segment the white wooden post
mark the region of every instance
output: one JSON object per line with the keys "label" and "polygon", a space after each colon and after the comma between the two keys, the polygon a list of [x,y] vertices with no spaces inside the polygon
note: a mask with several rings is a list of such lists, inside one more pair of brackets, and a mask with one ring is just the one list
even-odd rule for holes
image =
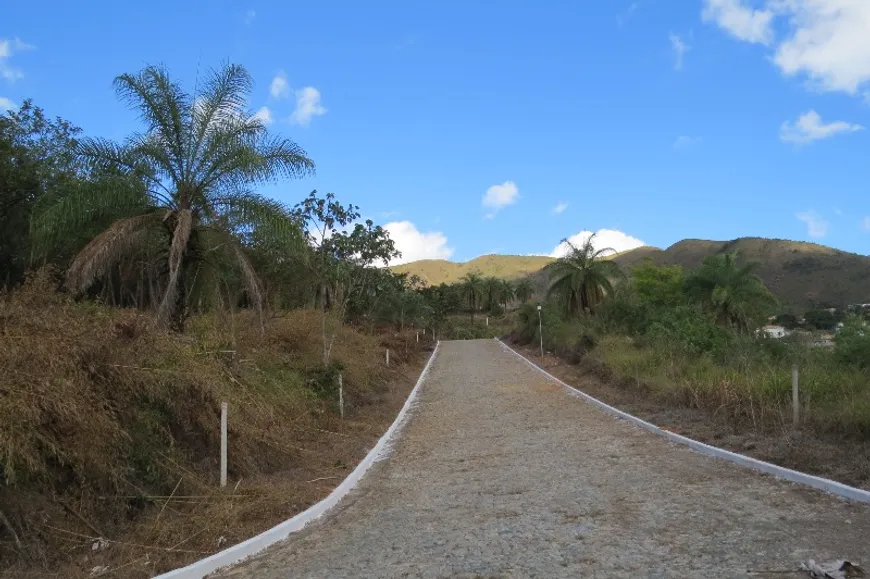
{"label": "white wooden post", "polygon": [[489,319],[487,315],[486,320],[486,327],[490,326],[489,325]]}
{"label": "white wooden post", "polygon": [[793,425],[796,429],[799,424],[799,374],[797,365],[794,365],[792,371],[792,392],[793,414]]}
{"label": "white wooden post", "polygon": [[220,485],[222,488],[226,486],[227,482],[227,422],[228,406],[227,402],[222,402],[221,407],[221,444],[220,467]]}
{"label": "white wooden post", "polygon": [[386,366],[389,366],[390,362],[390,352],[388,348],[386,350]]}
{"label": "white wooden post", "polygon": [[416,342],[419,343],[419,329],[416,333]]}
{"label": "white wooden post", "polygon": [[340,415],[343,420],[344,417],[344,412],[343,389],[343,381],[342,374],[338,374],[339,393],[339,397]]}

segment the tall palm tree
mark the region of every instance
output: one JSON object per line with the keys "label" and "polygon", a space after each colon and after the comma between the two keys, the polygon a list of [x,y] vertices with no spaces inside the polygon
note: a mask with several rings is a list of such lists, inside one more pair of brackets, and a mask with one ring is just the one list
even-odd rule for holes
{"label": "tall palm tree", "polygon": [[470,272],[461,278],[460,282],[462,286],[462,291],[469,304],[471,313],[471,319],[473,323],[475,312],[480,305],[483,296],[484,284],[482,276],[476,272]]}
{"label": "tall palm tree", "polygon": [[294,141],[270,135],[262,121],[245,109],[253,80],[242,66],[228,65],[208,73],[193,95],[184,91],[162,67],[149,66],[137,73],[118,76],[114,83],[118,96],[138,112],[145,126],[144,131],[130,135],[122,144],[99,138],[81,141],[76,154],[92,172],[118,175],[110,187],[89,187],[63,198],[33,221],[35,233],[54,237],[76,229],[93,216],[125,206],[130,216],[119,219],[86,245],[73,260],[66,278],[70,288],[82,292],[97,279],[106,275],[124,256],[158,242],[165,272],[158,309],[158,320],[179,330],[183,327],[187,294],[200,277],[200,269],[234,263],[250,300],[260,309],[263,297],[257,277],[239,237],[251,231],[288,242],[301,241],[300,229],[283,205],[254,193],[253,187],[284,177],[300,177],[314,172],[314,164]]}
{"label": "tall palm tree", "polygon": [[502,288],[501,284],[501,280],[493,276],[489,276],[483,279],[483,288],[484,296],[483,305],[485,309],[490,310],[497,304],[500,302],[500,296]]}
{"label": "tall palm tree", "polygon": [[534,294],[534,288],[530,278],[524,278],[518,282],[515,287],[514,292],[516,299],[523,303],[527,302]]}
{"label": "tall palm tree", "polygon": [[727,253],[706,257],[702,263],[686,280],[686,291],[689,297],[699,301],[714,313],[719,324],[729,326],[741,331],[748,331],[758,321],[764,318],[767,313],[775,307],[777,300],[755,273],[758,264],[752,263],[738,264],[737,254]]}
{"label": "tall palm tree", "polygon": [[514,285],[508,280],[501,280],[500,291],[500,300],[501,304],[505,310],[507,310],[508,304],[514,299],[515,295],[515,290]]}
{"label": "tall palm tree", "polygon": [[601,257],[616,252],[611,248],[595,249],[593,244],[595,235],[591,235],[579,248],[566,239],[562,241],[568,246],[569,253],[548,265],[550,280],[548,296],[559,295],[564,299],[566,313],[588,312],[592,313],[604,296],[613,293],[612,279],[624,276],[616,262]]}

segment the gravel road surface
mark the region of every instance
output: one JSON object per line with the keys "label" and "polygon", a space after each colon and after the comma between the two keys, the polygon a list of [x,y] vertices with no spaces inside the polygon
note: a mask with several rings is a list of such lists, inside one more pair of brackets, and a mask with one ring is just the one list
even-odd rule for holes
{"label": "gravel road surface", "polygon": [[795,571],[802,560],[843,558],[870,565],[870,505],[853,503],[701,455],[632,426],[572,396],[495,341],[444,342],[421,390],[418,405],[391,458],[378,463],[333,513],[287,540],[236,566],[217,573],[215,577],[239,579],[272,579],[296,577],[476,577],[681,577],[804,577]]}

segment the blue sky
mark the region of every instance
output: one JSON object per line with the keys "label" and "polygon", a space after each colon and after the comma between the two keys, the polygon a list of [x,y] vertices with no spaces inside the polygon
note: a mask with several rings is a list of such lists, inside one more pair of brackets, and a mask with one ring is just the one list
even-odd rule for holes
{"label": "blue sky", "polygon": [[639,240],[663,248],[683,238],[729,239],[751,235],[813,241],[864,254],[870,240],[870,132],[870,18],[870,2],[861,0],[652,0],[600,2],[550,1],[334,2],[109,2],[93,0],[85,3],[51,2],[8,3],[0,21],[0,105],[13,106],[30,96],[50,114],[70,119],[89,134],[119,139],[139,126],[135,115],[116,100],[111,83],[115,75],[162,62],[191,89],[198,71],[230,60],[246,66],[257,82],[249,107],[271,119],[271,129],[297,140],[317,163],[317,177],[285,182],[262,191],[292,204],[315,188],[361,206],[364,214],[389,227],[407,259],[441,256],[463,261],[485,253],[551,253],[562,238],[604,229],[603,239],[621,249]]}

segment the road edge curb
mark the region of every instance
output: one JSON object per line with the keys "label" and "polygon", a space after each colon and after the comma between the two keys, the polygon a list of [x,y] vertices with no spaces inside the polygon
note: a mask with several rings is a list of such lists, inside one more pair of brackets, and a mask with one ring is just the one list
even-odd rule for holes
{"label": "road edge curb", "polygon": [[441,341],[438,341],[416,383],[392,424],[376,444],[354,469],[327,497],[291,518],[257,535],[217,553],[183,567],[156,576],[152,579],[200,579],[217,570],[238,563],[301,530],[310,523],[321,517],[337,505],[360,481],[373,464],[389,457],[393,449],[393,444],[402,430],[410,419],[410,411],[415,404],[418,393],[429,372],[439,350]]}
{"label": "road edge curb", "polygon": [[870,491],[849,486],[838,482],[793,470],[703,443],[687,437],[668,431],[609,405],[585,393],[554,376],[497,338],[498,343],[528,364],[568,390],[570,394],[578,397],[606,411],[639,427],[679,444],[685,445],[702,454],[721,459],[792,482],[812,487],[843,498],[870,504]]}

